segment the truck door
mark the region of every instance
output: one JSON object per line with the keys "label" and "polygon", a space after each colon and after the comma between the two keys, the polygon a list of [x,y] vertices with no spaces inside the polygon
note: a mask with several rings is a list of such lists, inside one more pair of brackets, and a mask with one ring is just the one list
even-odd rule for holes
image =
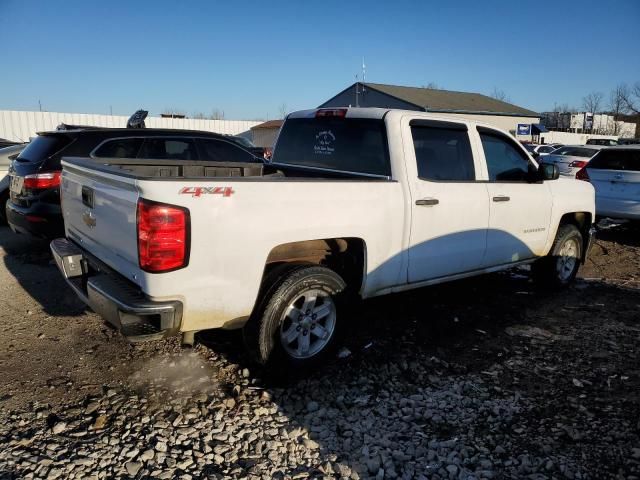
{"label": "truck door", "polygon": [[470,271],[480,268],[485,250],[489,211],[487,184],[475,182],[479,164],[473,152],[466,123],[460,123],[413,119],[403,127],[403,137],[411,140],[404,140],[408,179],[411,191],[412,220],[408,258],[408,282],[418,282]]}
{"label": "truck door", "polygon": [[534,179],[533,174],[535,167],[524,150],[516,141],[499,131],[483,127],[477,128],[486,163],[488,181],[487,185],[490,201],[489,229],[487,236],[487,249],[483,266],[488,267],[520,261],[542,255],[548,236],[552,202],[551,193],[546,183]]}

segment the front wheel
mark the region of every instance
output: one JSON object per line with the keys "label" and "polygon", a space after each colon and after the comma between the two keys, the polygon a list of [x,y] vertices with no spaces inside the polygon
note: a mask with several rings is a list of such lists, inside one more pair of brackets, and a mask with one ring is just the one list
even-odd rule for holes
{"label": "front wheel", "polygon": [[302,369],[315,366],[331,352],[337,336],[339,315],[342,303],[341,298],[346,288],[344,280],[336,273],[328,268],[317,266],[297,266],[280,276],[266,292],[258,308],[243,330],[246,345],[256,361],[264,366]]}
{"label": "front wheel", "polygon": [[561,287],[566,286],[573,282],[577,274],[582,256],[583,240],[580,230],[574,225],[566,224],[559,227],[552,247],[548,255],[538,260],[532,267],[534,278],[540,285],[548,287]]}

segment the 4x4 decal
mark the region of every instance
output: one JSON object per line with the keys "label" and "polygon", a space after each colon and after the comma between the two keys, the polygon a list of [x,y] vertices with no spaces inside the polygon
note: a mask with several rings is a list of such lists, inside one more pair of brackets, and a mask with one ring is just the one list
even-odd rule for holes
{"label": "4x4 decal", "polygon": [[224,197],[228,197],[235,193],[232,189],[232,187],[183,187],[179,192],[179,194],[190,195],[194,197],[199,197],[206,194],[221,195]]}

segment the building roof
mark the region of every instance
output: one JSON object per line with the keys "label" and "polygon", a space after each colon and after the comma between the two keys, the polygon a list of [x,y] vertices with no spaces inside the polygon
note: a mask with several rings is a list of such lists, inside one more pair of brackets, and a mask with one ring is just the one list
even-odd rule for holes
{"label": "building roof", "polygon": [[285,120],[270,120],[250,128],[252,129],[250,130],[261,129],[279,129],[282,125],[284,121]]}
{"label": "building roof", "polygon": [[519,116],[540,117],[538,113],[482,94],[426,88],[401,86],[375,83],[366,83],[364,88],[369,88],[412,104],[426,111],[448,113],[500,114],[512,116]]}

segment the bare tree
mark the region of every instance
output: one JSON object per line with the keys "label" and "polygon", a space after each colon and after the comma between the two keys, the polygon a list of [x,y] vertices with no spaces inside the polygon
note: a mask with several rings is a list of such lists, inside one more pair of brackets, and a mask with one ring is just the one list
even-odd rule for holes
{"label": "bare tree", "polygon": [[220,110],[216,108],[217,109],[212,109],[210,116],[209,114],[209,119],[214,120],[223,120],[224,118],[224,111],[220,111]]}
{"label": "bare tree", "polygon": [[622,94],[623,95],[627,111],[631,114],[640,114],[640,80],[631,87],[627,87],[626,85],[623,85]]}
{"label": "bare tree", "polygon": [[619,131],[619,123],[618,125],[619,116],[625,113],[627,109],[627,99],[629,96],[629,90],[627,84],[620,84],[611,91],[609,101],[609,107],[610,113],[613,117],[613,135],[618,135]]}
{"label": "bare tree", "polygon": [[430,89],[442,89],[439,85],[434,82],[429,82],[425,87],[423,84],[423,88]]}
{"label": "bare tree", "polygon": [[191,118],[196,119],[205,119],[207,118],[205,114],[201,112],[194,112]]}
{"label": "bare tree", "polygon": [[503,90],[499,89],[495,86],[494,89],[490,96],[500,101],[506,102],[510,102],[510,98],[508,96]]}
{"label": "bare tree", "polygon": [[288,112],[288,108],[286,103],[283,102],[279,107],[278,111],[280,120],[281,119],[284,119],[286,116]]}
{"label": "bare tree", "polygon": [[582,98],[582,105],[586,112],[594,113],[599,113],[602,101],[604,97],[603,92],[592,92]]}

